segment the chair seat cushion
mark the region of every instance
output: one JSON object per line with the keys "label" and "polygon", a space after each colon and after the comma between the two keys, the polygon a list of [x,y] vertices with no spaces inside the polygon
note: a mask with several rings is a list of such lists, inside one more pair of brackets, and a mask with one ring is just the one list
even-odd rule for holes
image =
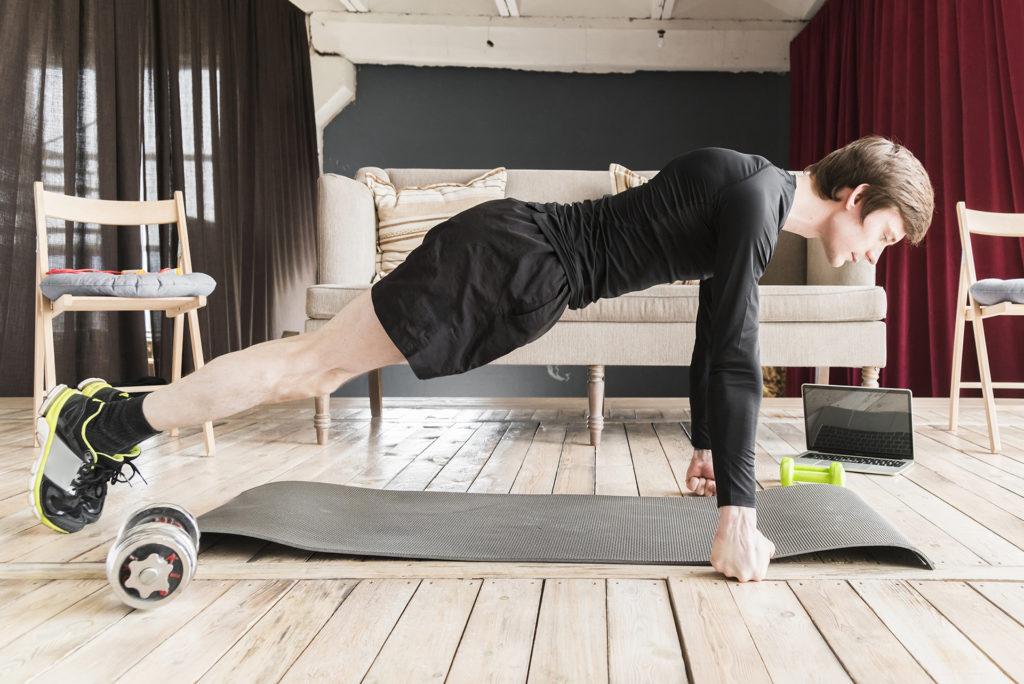
{"label": "chair seat cushion", "polygon": [[1003,280],[1003,279],[988,278],[980,280],[973,284],[970,289],[973,298],[982,306],[989,306],[1004,302],[1024,304],[1024,278]]}
{"label": "chair seat cushion", "polygon": [[40,283],[40,290],[49,300],[55,300],[66,294],[77,296],[108,296],[142,298],[206,296],[216,288],[216,281],[207,274],[200,273],[180,274],[170,273],[116,274],[97,272],[85,273],[58,273],[45,276]]}
{"label": "chair seat cushion", "polygon": [[[764,322],[808,322],[879,321],[885,319],[887,302],[883,288],[875,286],[760,286],[760,320]],[[698,285],[656,285],[646,290],[625,294],[615,298],[599,300],[580,310],[565,310],[560,321],[661,323],[695,322],[698,305]],[[367,286],[317,285],[307,289],[307,315],[313,319],[328,319],[365,290]]]}

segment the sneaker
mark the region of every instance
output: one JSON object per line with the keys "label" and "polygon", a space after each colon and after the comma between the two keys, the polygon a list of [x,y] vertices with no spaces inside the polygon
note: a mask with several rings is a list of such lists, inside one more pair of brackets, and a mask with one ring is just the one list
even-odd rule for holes
{"label": "sneaker", "polygon": [[46,526],[63,533],[76,532],[100,518],[106,494],[107,484],[131,479],[121,474],[123,467],[128,464],[134,473],[139,472],[131,461],[141,452],[136,445],[129,454],[105,454],[96,452],[85,437],[85,426],[101,412],[106,403],[60,384],[49,392],[40,409],[37,424],[41,453],[32,470],[30,481],[30,501],[36,517]]}
{"label": "sneaker", "polygon": [[130,398],[131,394],[116,389],[104,380],[99,378],[89,378],[79,383],[78,388],[81,393],[88,397],[94,397],[105,403],[124,400]]}

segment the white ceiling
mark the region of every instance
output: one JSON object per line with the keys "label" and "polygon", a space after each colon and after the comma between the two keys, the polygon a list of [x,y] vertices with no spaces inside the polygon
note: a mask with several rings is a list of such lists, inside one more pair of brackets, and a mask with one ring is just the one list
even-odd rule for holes
{"label": "white ceiling", "polygon": [[750,20],[807,22],[820,8],[826,0],[357,0],[291,0],[294,4],[307,13],[315,12],[352,11],[394,15],[417,15],[437,20],[449,17],[507,16],[510,9],[521,17],[567,18],[676,19],[707,20]]}
{"label": "white ceiling", "polygon": [[631,72],[641,70],[689,70],[781,72],[789,71],[789,43],[827,0],[290,0],[307,14],[311,47],[315,56],[341,58],[352,64],[397,64],[421,66],[456,66],[580,72]]}

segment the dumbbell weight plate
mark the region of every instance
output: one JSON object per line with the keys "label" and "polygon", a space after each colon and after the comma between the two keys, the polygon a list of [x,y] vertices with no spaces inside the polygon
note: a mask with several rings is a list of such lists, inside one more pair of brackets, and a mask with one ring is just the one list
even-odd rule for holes
{"label": "dumbbell weight plate", "polygon": [[200,539],[200,533],[196,519],[189,511],[177,505],[168,503],[159,503],[146,506],[137,510],[127,518],[121,528],[118,536],[122,539],[130,529],[142,523],[156,522],[169,524],[182,529],[186,531],[192,539],[196,548],[198,548]]}
{"label": "dumbbell weight plate", "polygon": [[133,527],[114,544],[107,556],[106,568],[108,580],[116,596],[124,603],[135,608],[151,608],[169,601],[181,593],[191,580],[197,563],[197,552],[192,538],[183,528],[164,522],[144,522]]}

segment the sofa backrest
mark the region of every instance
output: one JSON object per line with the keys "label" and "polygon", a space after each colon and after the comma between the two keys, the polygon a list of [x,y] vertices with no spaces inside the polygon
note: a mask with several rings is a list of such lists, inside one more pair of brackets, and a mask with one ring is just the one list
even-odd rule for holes
{"label": "sofa backrest", "polygon": [[[559,170],[507,169],[506,196],[528,201],[566,203],[588,199],[598,199],[611,192],[611,182],[608,170]],[[774,255],[760,282],[766,285],[794,285],[807,283],[807,248],[805,239],[792,233],[782,233]],[[485,173],[488,169],[426,169],[392,168],[384,170],[391,182],[397,187],[405,187],[447,182],[464,182]],[[654,177],[657,170],[636,172],[648,178]],[[370,168],[357,171],[356,180],[361,181]]]}

